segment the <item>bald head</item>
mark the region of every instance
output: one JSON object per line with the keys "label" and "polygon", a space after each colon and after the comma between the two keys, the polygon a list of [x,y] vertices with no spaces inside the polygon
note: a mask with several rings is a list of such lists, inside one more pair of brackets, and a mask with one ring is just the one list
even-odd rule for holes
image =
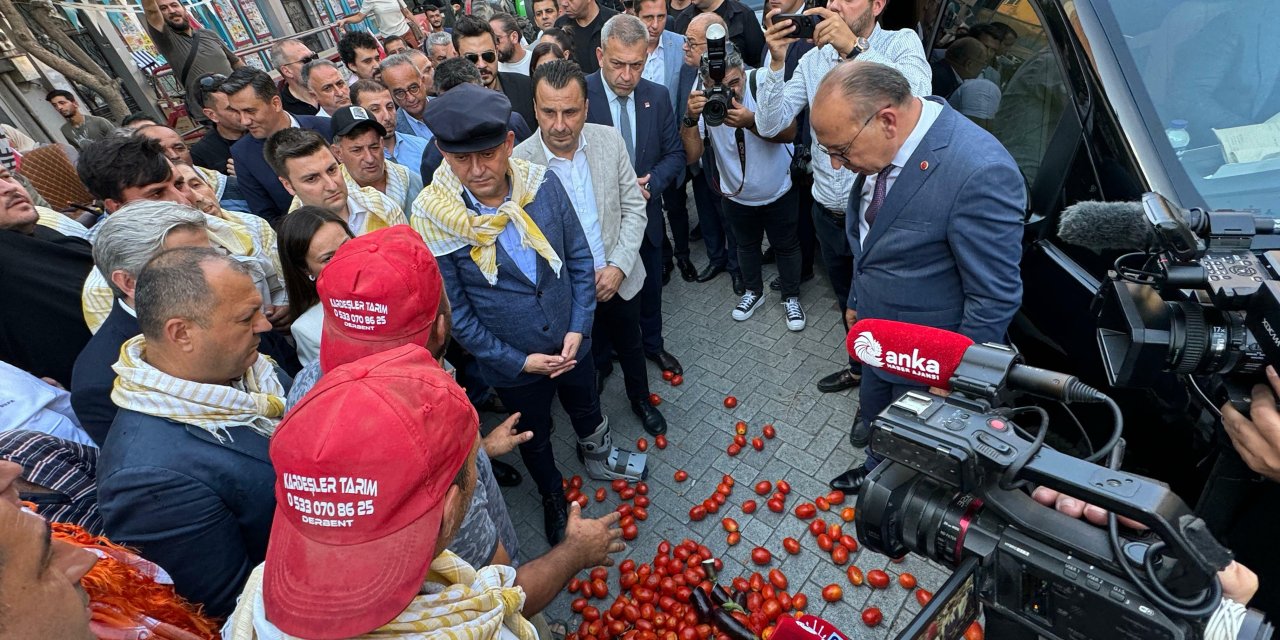
{"label": "bald head", "polygon": [[987,64],[991,52],[979,39],[970,37],[956,39],[948,48],[945,55],[945,59],[955,70],[962,79],[971,79],[980,75],[982,70]]}
{"label": "bald head", "polygon": [[717,14],[709,12],[699,14],[692,19],[687,27],[686,34],[693,34],[700,39],[704,36],[708,27],[712,24],[719,24],[727,28],[726,22]]}
{"label": "bald head", "polygon": [[707,49],[705,34],[708,28],[713,24],[718,24],[727,29],[727,25],[721,17],[714,12],[698,13],[690,22],[685,34],[688,45],[684,52],[684,64],[696,68],[700,66],[702,56],[706,53]]}
{"label": "bald head", "polygon": [[137,134],[146,138],[156,140],[161,146],[164,154],[173,164],[193,164],[192,157],[188,146],[183,139],[175,130],[163,125],[149,125],[138,129]]}
{"label": "bald head", "polygon": [[827,159],[834,168],[844,168],[866,175],[876,174],[889,163],[919,120],[921,105],[911,92],[909,83],[901,73],[889,66],[865,61],[841,63],[825,76],[811,102],[811,126],[819,144],[829,150]]}

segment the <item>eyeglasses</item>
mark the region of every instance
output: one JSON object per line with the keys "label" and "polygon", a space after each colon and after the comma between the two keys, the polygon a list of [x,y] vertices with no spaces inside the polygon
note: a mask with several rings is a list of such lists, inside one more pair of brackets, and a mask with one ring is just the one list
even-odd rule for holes
{"label": "eyeglasses", "polygon": [[691,49],[705,45],[707,41],[695,41],[691,39],[686,39],[683,44],[683,47],[687,49]]}
{"label": "eyeglasses", "polygon": [[874,118],[882,111],[893,105],[887,105],[872,113],[863,123],[858,132],[850,142],[838,148],[830,148],[818,142],[817,146],[819,151],[831,157],[839,160],[843,163],[852,163],[846,154]]}
{"label": "eyeglasses", "polygon": [[315,60],[319,59],[319,55],[313,52],[306,56],[298,60],[280,65],[283,66],[287,66],[293,64],[302,64],[304,65]]}
{"label": "eyeglasses", "polygon": [[219,85],[227,79],[226,75],[214,73],[216,74],[208,74],[199,78],[199,85],[201,89],[208,90],[212,89]]}
{"label": "eyeglasses", "polygon": [[487,63],[491,64],[495,62],[497,58],[497,55],[495,51],[490,50],[479,54],[473,53],[467,53],[463,55],[463,57],[474,64],[478,63],[481,58]]}
{"label": "eyeglasses", "polygon": [[404,89],[396,89],[391,92],[394,99],[398,101],[402,101],[409,95],[420,95],[423,87],[419,84],[415,83],[410,85]]}

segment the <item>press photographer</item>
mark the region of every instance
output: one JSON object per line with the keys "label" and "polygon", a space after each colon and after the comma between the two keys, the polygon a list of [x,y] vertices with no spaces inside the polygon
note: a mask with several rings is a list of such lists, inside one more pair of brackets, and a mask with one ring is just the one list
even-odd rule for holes
{"label": "press photographer", "polygon": [[689,97],[687,109],[682,120],[681,137],[690,165],[707,154],[706,166],[715,168],[708,182],[723,195],[723,212],[737,240],[737,251],[746,289],[732,313],[733,320],[746,321],[762,305],[765,295],[761,267],[761,242],[766,234],[776,255],[787,329],[798,332],[805,327],[805,316],[799,299],[800,277],[800,252],[794,213],[798,199],[790,177],[791,143],[796,131],[794,122],[773,137],[762,137],[756,130],[754,84],[756,71],[747,72],[739,51],[725,39],[725,30],[717,24],[707,30],[708,53],[703,56],[699,79]]}

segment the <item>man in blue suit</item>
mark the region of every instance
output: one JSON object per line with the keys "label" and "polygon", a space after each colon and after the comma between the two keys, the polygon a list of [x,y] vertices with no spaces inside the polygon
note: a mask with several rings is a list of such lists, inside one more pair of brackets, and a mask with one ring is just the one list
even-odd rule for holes
{"label": "man in blue suit", "polygon": [[[845,167],[859,174],[846,208],[846,232],[853,252],[854,274],[846,318],[850,324],[861,318],[887,319],[956,331],[978,342],[1005,342],[1005,331],[1021,303],[1022,287],[1019,269],[1025,196],[1022,176],[1010,155],[994,137],[936,98],[914,98],[907,80],[899,71],[882,64],[860,61],[843,63],[825,76],[812,103],[811,121],[818,142],[836,168]],[[895,399],[920,384],[865,366],[860,401],[864,428]],[[855,493],[878,461],[869,451],[865,465],[842,474],[831,482],[833,488]]]}
{"label": "man in blue suit", "polygon": [[685,162],[668,91],[663,87],[642,78],[648,50],[648,32],[643,22],[633,15],[621,14],[608,19],[601,32],[601,46],[596,53],[601,70],[587,77],[588,95],[588,123],[618,127],[630,155],[641,191],[647,201],[648,222],[639,252],[646,271],[644,287],[641,291],[641,324],[645,355],[662,369],[682,373],[681,363],[665,349],[662,332],[661,304],[662,282],[662,242],[664,231],[661,194],[682,178]]}
{"label": "man in blue suit", "polygon": [[223,82],[221,90],[228,98],[230,108],[238,115],[248,134],[239,139],[231,149],[241,192],[248,204],[251,212],[275,224],[288,210],[293,197],[285,188],[262,154],[266,139],[281,129],[293,127],[316,131],[328,141],[332,140],[329,118],[313,116],[295,116],[284,110],[277,87],[268,74],[247,65],[233,73]]}
{"label": "man in blue suit", "polygon": [[446,161],[413,205],[411,224],[436,256],[452,308],[453,336],[478,361],[481,375],[494,388],[507,408],[522,415],[519,427],[535,435],[520,446],[521,456],[542,497],[546,537],[553,547],[564,538],[568,517],[561,477],[551,446],[551,400],[558,395],[578,438],[578,454],[592,479],[638,481],[647,475],[645,456],[613,447],[606,418],[602,415],[590,347],[583,337],[591,335],[596,299],[594,260],[582,226],[562,182],[545,167],[511,157],[515,139],[509,128],[510,102],[501,94],[466,82],[432,101],[423,114]]}

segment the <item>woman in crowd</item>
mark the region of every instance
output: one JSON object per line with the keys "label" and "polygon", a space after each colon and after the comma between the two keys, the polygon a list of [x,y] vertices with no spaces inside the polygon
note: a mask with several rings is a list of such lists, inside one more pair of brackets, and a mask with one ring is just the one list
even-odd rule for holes
{"label": "woman in crowd", "polygon": [[571,31],[572,27],[560,27],[546,30],[539,39],[539,43],[553,43],[558,45],[563,52],[562,56],[564,59],[573,60],[573,41]]}
{"label": "woman in crowd", "polygon": [[542,41],[533,48],[531,53],[530,70],[536,69],[542,63],[554,60],[569,59],[572,53],[565,50],[558,43]]}
{"label": "woman in crowd", "polygon": [[353,236],[346,223],[337,215],[316,206],[303,206],[288,214],[280,225],[278,243],[290,305],[291,329],[300,361],[303,366],[318,358],[323,321],[323,313],[319,300],[315,281],[339,247]]}

